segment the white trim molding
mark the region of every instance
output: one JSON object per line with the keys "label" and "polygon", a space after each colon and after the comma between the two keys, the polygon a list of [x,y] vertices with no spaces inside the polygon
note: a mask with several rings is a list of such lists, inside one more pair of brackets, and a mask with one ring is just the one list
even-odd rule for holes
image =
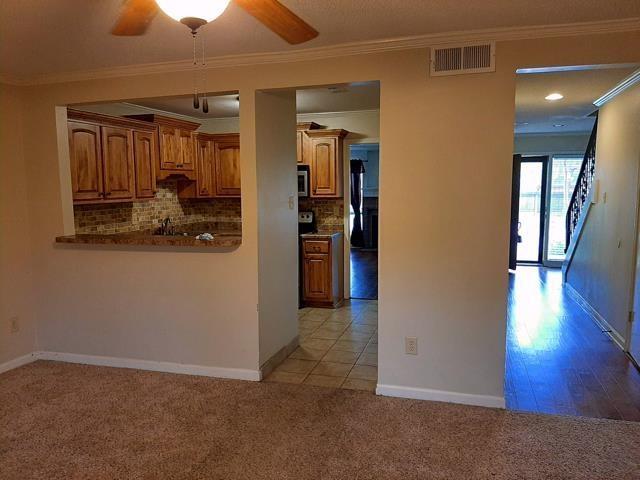
{"label": "white trim molding", "polygon": [[255,381],[260,381],[260,370],[255,370],[217,367],[186,364],[136,359],[89,355],[44,351],[33,353],[35,359],[100,366],[135,369],[168,373],[233,379]]}
{"label": "white trim molding", "polygon": [[33,362],[37,360],[36,354],[32,353],[24,355],[1,364],[0,365],[0,374],[28,364]]}
{"label": "white trim molding", "polygon": [[625,340],[608,322],[580,293],[567,282],[564,284],[569,295],[591,318],[598,327],[612,339],[614,343],[624,351],[625,351]]}
{"label": "white trim molding", "polygon": [[[640,30],[640,17],[623,19],[564,24],[496,28],[431,34],[346,43],[328,46],[275,52],[229,55],[207,58],[206,63],[209,68],[224,68],[276,63],[283,63],[314,60],[428,47],[453,43],[484,41],[507,41],[625,32]],[[191,70],[193,66],[191,59],[178,61],[122,66],[116,66],[92,70],[46,74],[23,77],[4,75],[0,76],[0,82],[18,85],[38,85],[166,73]]]}
{"label": "white trim molding", "polygon": [[504,397],[470,394],[456,392],[436,390],[401,386],[377,384],[376,395],[433,401],[453,403],[503,409],[505,408],[505,401]]}
{"label": "white trim molding", "polygon": [[640,82],[640,69],[638,69],[629,76],[624,79],[612,89],[596,100],[592,103],[597,107],[601,107],[605,104],[613,99],[629,88],[636,84]]}

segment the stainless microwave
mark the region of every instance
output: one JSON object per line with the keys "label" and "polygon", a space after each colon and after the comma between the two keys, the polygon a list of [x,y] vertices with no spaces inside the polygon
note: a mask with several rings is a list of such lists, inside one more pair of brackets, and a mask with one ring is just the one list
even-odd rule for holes
{"label": "stainless microwave", "polygon": [[298,197],[308,197],[310,188],[309,187],[309,165],[299,165],[297,173]]}

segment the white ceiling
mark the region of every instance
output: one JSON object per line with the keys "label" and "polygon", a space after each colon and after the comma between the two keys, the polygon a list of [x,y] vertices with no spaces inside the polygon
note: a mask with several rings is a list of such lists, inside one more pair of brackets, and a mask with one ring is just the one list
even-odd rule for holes
{"label": "white ceiling", "polygon": [[[281,51],[412,35],[503,27],[556,24],[640,17],[640,1],[630,0],[481,0],[280,0],[320,31],[319,37],[301,46],[290,46],[232,3],[222,16],[202,30],[207,42],[207,55],[212,56]],[[122,0],[1,0],[0,8],[0,74],[9,77],[27,78],[34,75],[77,71],[189,59],[191,52],[191,38],[185,27],[162,14],[157,16],[146,35],[141,37],[116,37],[109,34]]]}
{"label": "white ceiling", "polygon": [[[193,100],[191,96],[167,97],[139,100],[133,100],[113,104],[91,105],[78,105],[73,107],[84,110],[114,115],[125,115],[143,113],[149,109],[186,116],[199,119],[216,118],[234,118],[239,116],[239,97],[237,93],[208,97],[209,110],[207,114],[193,108]],[[322,88],[296,90],[297,114],[311,113],[340,112],[370,110],[378,110],[380,105],[380,82],[361,82]]]}
{"label": "white ceiling", "polygon": [[[635,68],[615,68],[579,71],[527,74],[518,74],[516,88],[516,119],[515,130],[516,134],[548,133],[557,134],[580,133],[591,132],[594,118],[588,116],[597,109],[592,103],[616,85],[632,72]],[[565,97],[561,100],[553,102],[544,99],[547,95],[554,92],[561,93]]]}

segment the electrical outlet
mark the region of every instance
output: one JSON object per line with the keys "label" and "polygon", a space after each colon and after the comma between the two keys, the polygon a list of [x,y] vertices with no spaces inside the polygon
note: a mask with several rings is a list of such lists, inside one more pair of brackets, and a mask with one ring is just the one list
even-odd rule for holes
{"label": "electrical outlet", "polygon": [[19,318],[17,317],[13,317],[9,319],[10,334],[15,334],[19,332],[20,330],[20,325]]}
{"label": "electrical outlet", "polygon": [[413,355],[417,355],[418,351],[418,338],[416,337],[405,337],[405,353],[408,354]]}

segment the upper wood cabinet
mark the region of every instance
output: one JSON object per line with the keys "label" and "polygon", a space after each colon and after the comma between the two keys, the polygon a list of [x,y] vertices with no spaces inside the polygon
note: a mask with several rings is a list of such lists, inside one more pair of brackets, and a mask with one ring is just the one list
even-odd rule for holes
{"label": "upper wood cabinet", "polygon": [[150,131],[139,131],[133,130],[134,159],[135,165],[135,190],[137,198],[153,198],[156,191],[155,166],[157,162],[158,155],[158,151],[155,133]]}
{"label": "upper wood cabinet", "polygon": [[322,128],[322,126],[314,122],[310,122],[306,123],[297,123],[297,164],[305,164],[309,165],[311,162],[311,141],[306,131]]}
{"label": "upper wood cabinet", "polygon": [[240,150],[239,134],[213,134],[199,133],[195,135],[196,151],[197,178],[195,182],[186,180],[178,181],[178,197],[184,198],[241,197]]}
{"label": "upper wood cabinet", "polygon": [[102,139],[103,159],[104,194],[106,199],[132,200],[135,196],[134,171],[133,164],[132,131],[125,128],[105,126],[101,128]]}
{"label": "upper wood cabinet", "polygon": [[156,128],[145,123],[127,119],[77,111],[68,109],[68,133],[73,201],[77,203],[123,202],[153,197],[155,189],[154,165],[157,161],[157,145]]}
{"label": "upper wood cabinet", "polygon": [[70,156],[72,191],[74,201],[92,201],[101,200],[103,196],[102,153],[101,145],[100,126],[81,122],[68,121],[68,133]]}
{"label": "upper wood cabinet", "polygon": [[311,197],[329,198],[342,197],[343,173],[343,140],[348,132],[339,128],[338,130],[311,130],[306,132],[311,141],[310,165],[311,183]]}
{"label": "upper wood cabinet", "polygon": [[200,124],[162,115],[150,114],[126,116],[134,119],[152,123],[158,127],[160,159],[156,173],[156,179],[164,179],[173,176],[196,180],[196,151],[195,132]]}
{"label": "upper wood cabinet", "polygon": [[215,141],[215,176],[216,196],[240,196],[241,192],[240,157],[239,135],[231,135],[224,137],[219,137]]}
{"label": "upper wood cabinet", "polygon": [[214,157],[215,153],[215,149],[214,140],[204,136],[198,136],[197,141],[197,172],[198,172],[196,185],[197,189],[197,196],[201,198],[211,197],[215,195],[215,172],[214,167],[215,161]]}

